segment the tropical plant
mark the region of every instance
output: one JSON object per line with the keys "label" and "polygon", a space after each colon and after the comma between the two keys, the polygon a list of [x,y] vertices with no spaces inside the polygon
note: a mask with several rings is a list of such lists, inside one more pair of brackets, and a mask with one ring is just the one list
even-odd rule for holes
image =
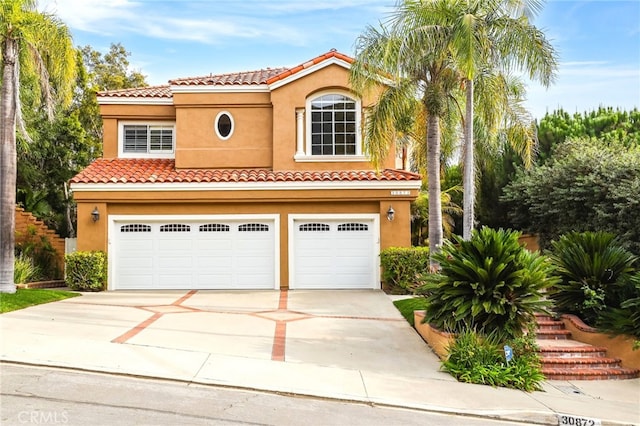
{"label": "tropical plant", "polygon": [[45,107],[49,118],[53,117],[53,106],[55,101],[70,103],[76,56],[67,27],[57,17],[36,11],[36,0],[0,0],[0,42],[2,73],[2,83],[0,100],[0,218],[0,292],[14,293],[16,289],[13,279],[14,265],[14,244],[16,189],[16,127],[29,140],[22,118],[20,84],[25,78],[40,83],[33,86],[33,92]]}
{"label": "tropical plant", "polygon": [[624,301],[633,298],[636,288],[631,281],[632,276],[637,270],[635,265],[639,258],[620,246],[613,234],[601,231],[596,232],[572,232],[562,236],[558,241],[554,241],[549,256],[561,281],[549,291],[549,296],[554,300],[556,310],[562,313],[568,313],[577,315],[588,324],[597,325],[600,315],[610,308],[618,309]]}
{"label": "tropical plant", "polygon": [[[525,71],[531,79],[538,80],[547,87],[552,81],[557,65],[557,54],[542,32],[528,21],[541,9],[542,2],[535,0],[486,0],[481,2],[471,1],[450,1],[452,12],[449,14],[451,21],[442,24],[449,26],[450,51],[452,56],[464,82],[466,94],[464,126],[464,134],[465,140],[463,153],[464,167],[463,238],[470,239],[475,220],[474,208],[475,198],[474,124],[474,105],[479,102],[474,95],[474,82],[484,75],[500,79],[512,70]],[[506,110],[507,102],[500,109],[491,104],[482,114],[484,126],[491,131],[502,125],[499,112]],[[493,96],[482,96],[486,100],[500,100],[500,94],[508,93],[504,90],[495,91],[496,87],[487,84],[484,89],[490,91]],[[517,136],[524,136],[527,141],[533,140],[533,135],[529,132]],[[531,126],[523,125],[523,130]]]}
{"label": "tropical plant", "polygon": [[351,82],[355,90],[362,93],[372,89],[379,90],[382,81],[384,86],[377,102],[370,110],[365,128],[365,139],[366,147],[372,161],[376,166],[380,164],[389,151],[397,136],[395,129],[410,127],[405,124],[408,117],[412,122],[415,116],[423,116],[427,151],[427,174],[429,198],[429,241],[432,258],[440,249],[443,240],[440,190],[441,154],[441,121],[453,116],[457,107],[452,93],[459,89],[459,79],[449,56],[447,41],[435,31],[424,31],[425,25],[436,31],[445,17],[443,8],[448,1],[416,2],[407,0],[400,3],[389,19],[387,26],[382,25],[378,28],[369,26],[357,39],[355,61],[351,68]]}
{"label": "tropical plant", "polygon": [[533,322],[535,312],[544,312],[550,303],[544,297],[544,291],[558,281],[552,274],[552,266],[544,256],[526,250],[519,243],[520,232],[508,230],[495,230],[485,227],[473,231],[471,241],[454,235],[454,242],[446,242],[441,252],[435,256],[441,267],[440,272],[424,275],[424,285],[418,290],[426,297],[428,306],[424,320],[440,329],[455,333],[468,329],[473,329],[484,334],[494,333],[503,340],[520,336],[528,323]]}
{"label": "tropical plant", "polygon": [[[428,192],[423,190],[419,194],[417,198],[411,205],[412,239],[412,245],[417,246],[428,245],[428,241],[426,237],[428,236],[428,231],[429,207]],[[453,234],[455,223],[455,219],[462,214],[462,210],[453,200],[453,195],[461,190],[461,186],[454,186],[440,192],[441,194],[442,218],[443,235],[448,238]]]}
{"label": "tropical plant", "polygon": [[626,300],[622,301],[619,308],[609,308],[600,313],[596,326],[601,330],[614,335],[619,335],[621,334],[631,336],[635,338],[634,349],[640,349],[640,272],[638,272],[630,280],[633,287],[631,292],[634,296]]}

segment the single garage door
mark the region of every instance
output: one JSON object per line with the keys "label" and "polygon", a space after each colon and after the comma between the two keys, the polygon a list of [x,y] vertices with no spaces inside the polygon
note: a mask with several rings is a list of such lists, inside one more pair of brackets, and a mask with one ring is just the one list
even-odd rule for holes
{"label": "single garage door", "polygon": [[293,266],[294,270],[292,288],[301,289],[351,289],[376,288],[376,264],[375,260],[377,256],[375,240],[374,224],[372,220],[294,220],[293,224],[294,230]]}
{"label": "single garage door", "polygon": [[113,229],[115,246],[111,253],[115,258],[112,288],[117,289],[271,289],[275,287],[275,248],[274,244],[275,230],[274,221],[265,220],[175,221],[163,222],[135,222],[115,221]]}

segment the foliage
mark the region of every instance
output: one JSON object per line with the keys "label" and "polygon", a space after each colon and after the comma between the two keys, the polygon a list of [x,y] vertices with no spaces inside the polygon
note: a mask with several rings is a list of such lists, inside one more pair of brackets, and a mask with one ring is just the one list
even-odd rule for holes
{"label": "foliage", "polygon": [[57,279],[62,277],[62,272],[58,264],[58,256],[55,250],[46,236],[42,235],[38,235],[34,226],[28,226],[26,235],[22,235],[16,232],[16,240],[15,247],[16,255],[30,258],[39,272],[39,279]]}
{"label": "foliage", "polygon": [[14,283],[18,284],[22,284],[30,282],[37,281],[41,275],[40,269],[35,265],[33,259],[23,254],[22,254],[15,257],[14,268]]}
{"label": "foliage", "polygon": [[62,300],[73,297],[80,296],[80,294],[67,291],[63,291],[46,289],[18,289],[14,294],[0,294],[0,313],[4,313],[21,309],[28,308],[26,307]]}
{"label": "foliage", "polygon": [[414,311],[419,310],[425,310],[427,305],[425,299],[422,297],[412,297],[409,298],[397,300],[393,302],[394,306],[399,310],[402,315],[413,328],[415,326],[414,319]]}
{"label": "foliage", "polygon": [[600,313],[597,324],[598,328],[603,331],[615,335],[623,334],[635,338],[635,342],[634,349],[640,349],[640,272],[637,272],[630,280],[632,287],[630,290],[631,296],[629,299],[622,301],[619,308],[609,308]]}
{"label": "foliage", "polygon": [[[428,245],[429,204],[429,197],[428,192],[423,189],[419,194],[417,198],[411,205],[412,245],[417,246]],[[461,186],[457,185],[440,191],[441,200],[443,235],[448,238],[453,234],[456,218],[462,216],[462,209],[453,200],[455,195],[461,193]],[[427,185],[423,183],[423,188]]]}
{"label": "foliage", "polygon": [[87,69],[89,77],[90,85],[95,91],[113,90],[147,86],[146,77],[139,71],[130,69],[130,64],[129,60],[130,54],[121,43],[111,43],[109,51],[103,55],[88,45],[81,48],[82,59]]}
{"label": "foliage", "polygon": [[640,111],[636,109],[625,111],[608,107],[601,107],[596,110],[571,115],[562,109],[547,114],[540,122],[538,127],[539,149],[538,162],[541,164],[549,160],[556,146],[568,140],[588,138],[596,138],[606,143],[619,142],[628,147],[640,145]]}
{"label": "foliage", "polygon": [[88,291],[100,291],[106,289],[107,279],[107,260],[106,253],[99,251],[84,252],[81,251],[65,255],[66,267],[66,276],[65,281],[68,287],[73,290]]}
{"label": "foliage", "polygon": [[411,291],[415,288],[419,276],[429,268],[429,249],[426,247],[414,247],[410,248],[400,247],[391,247],[381,251],[380,256],[382,271],[382,277],[385,284],[390,287],[392,291],[397,290],[404,292]]}
{"label": "foliage", "polygon": [[593,325],[597,324],[602,313],[611,308],[618,309],[624,301],[632,297],[635,287],[630,280],[636,269],[634,265],[639,259],[619,245],[613,234],[601,232],[572,232],[562,236],[558,241],[552,242],[552,248],[549,258],[556,268],[556,274],[562,279],[548,294],[554,300],[556,309],[563,313],[569,313],[577,315],[587,323]]}
{"label": "foliage", "polygon": [[551,240],[557,240],[560,235],[575,231],[592,231],[603,230],[617,235],[621,244],[636,254],[640,254],[640,172],[640,146],[625,147],[620,141],[606,144],[601,141],[583,139],[564,142],[557,147],[550,161],[518,175],[504,190],[503,200],[514,225],[520,229],[539,235],[541,247],[548,248]]}
{"label": "foliage", "polygon": [[545,257],[525,250],[518,242],[519,233],[511,230],[495,230],[484,227],[473,232],[471,240],[466,241],[455,235],[454,242],[446,241],[442,251],[435,257],[441,266],[440,272],[424,275],[424,285],[418,290],[426,296],[428,306],[424,320],[440,329],[455,333],[471,328],[485,334],[494,333],[503,340],[521,335],[526,324],[533,320],[535,312],[543,311],[550,303],[543,298],[543,292],[557,281],[552,275],[552,267]]}
{"label": "foliage", "polygon": [[495,334],[481,335],[472,329],[466,328],[457,333],[454,341],[448,348],[448,356],[442,363],[442,368],[462,382],[504,387],[523,390],[529,392],[541,389],[541,383],[544,379],[541,369],[539,357],[536,352],[535,333],[530,332],[523,336],[511,342],[514,358],[507,364],[503,351],[501,341]]}

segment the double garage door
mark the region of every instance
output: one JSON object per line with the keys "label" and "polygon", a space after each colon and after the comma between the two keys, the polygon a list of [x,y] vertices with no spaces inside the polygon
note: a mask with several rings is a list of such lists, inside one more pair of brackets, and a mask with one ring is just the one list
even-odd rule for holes
{"label": "double garage door", "polygon": [[[148,221],[114,220],[111,229],[112,289],[279,289],[279,231],[276,219],[185,220]],[[290,287],[299,289],[308,288],[374,288],[376,279],[374,232],[372,220],[294,220],[290,229],[289,249]]]}

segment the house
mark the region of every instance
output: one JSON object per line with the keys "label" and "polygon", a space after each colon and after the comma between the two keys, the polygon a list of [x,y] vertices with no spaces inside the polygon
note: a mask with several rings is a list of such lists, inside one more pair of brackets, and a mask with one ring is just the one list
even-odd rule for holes
{"label": "house", "polygon": [[379,251],[389,246],[410,246],[410,202],[416,198],[422,181],[419,175],[394,169],[395,155],[390,155],[381,170],[374,169],[363,148],[362,131],[366,108],[376,100],[371,97],[359,98],[349,87],[349,69],[354,59],[333,50],[298,66],[171,80],[168,85],[103,92],[97,96],[104,125],[103,155],[71,180],[71,187],[78,206],[78,250],[105,250],[109,257],[108,289],[321,289],[380,288]]}

